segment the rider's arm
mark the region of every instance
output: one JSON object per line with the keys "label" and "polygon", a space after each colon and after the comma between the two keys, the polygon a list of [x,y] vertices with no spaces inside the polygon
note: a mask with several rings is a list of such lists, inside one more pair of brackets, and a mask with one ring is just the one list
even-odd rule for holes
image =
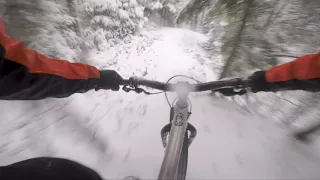
{"label": "rider's arm", "polygon": [[49,97],[66,97],[76,93],[81,93],[96,88],[97,80],[100,76],[100,73],[98,69],[92,66],[80,63],[73,63],[63,60],[52,59],[33,50],[27,49],[24,47],[23,43],[5,35],[4,24],[0,17],[0,99],[13,100],[34,100],[43,99]]}
{"label": "rider's arm", "polygon": [[270,83],[273,90],[297,90],[316,91],[320,91],[320,53],[316,54],[311,54],[303,56],[291,62],[280,65],[272,68],[265,72],[265,77],[266,81]]}

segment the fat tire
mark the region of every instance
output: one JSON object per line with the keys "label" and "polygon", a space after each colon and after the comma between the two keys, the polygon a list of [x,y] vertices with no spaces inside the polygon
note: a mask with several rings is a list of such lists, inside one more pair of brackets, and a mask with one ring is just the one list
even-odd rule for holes
{"label": "fat tire", "polygon": [[186,176],[188,161],[188,132],[187,129],[185,133],[183,145],[181,153],[178,168],[175,177],[176,180],[185,180]]}

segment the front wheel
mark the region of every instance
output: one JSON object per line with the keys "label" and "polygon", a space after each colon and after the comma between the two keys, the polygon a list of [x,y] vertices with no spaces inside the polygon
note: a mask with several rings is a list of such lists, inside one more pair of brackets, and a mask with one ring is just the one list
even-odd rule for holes
{"label": "front wheel", "polygon": [[183,145],[181,153],[178,168],[175,177],[176,180],[185,180],[186,176],[188,161],[188,131],[185,132],[185,133]]}

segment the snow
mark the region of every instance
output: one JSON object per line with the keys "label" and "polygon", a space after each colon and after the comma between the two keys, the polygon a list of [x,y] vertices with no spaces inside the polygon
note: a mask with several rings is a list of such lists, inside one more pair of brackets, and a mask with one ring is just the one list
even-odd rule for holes
{"label": "snow", "polygon": [[[77,161],[95,169],[106,179],[121,179],[127,176],[137,176],[143,179],[153,179],[157,177],[164,153],[160,137],[160,130],[169,120],[169,108],[163,95],[150,96],[132,93],[105,91],[101,90],[97,92],[93,91],[83,94],[77,94],[65,99],[49,99],[38,101],[1,101],[0,106],[2,118],[0,122],[0,165],[4,165],[28,158],[40,156],[47,156],[64,157]],[[269,119],[257,116],[246,111],[232,101],[227,101],[221,97],[210,96],[206,93],[196,93],[189,96],[193,106],[190,122],[198,129],[198,134],[190,148],[187,179],[219,179],[232,178],[241,179],[270,178],[277,179],[284,178],[307,179],[318,178],[320,174],[318,170],[320,160],[318,143],[306,145],[293,141],[286,132]],[[104,52],[98,51],[91,51],[92,64],[102,69],[108,68],[117,70],[125,79],[133,75],[163,81],[174,75],[181,74],[187,75],[204,82],[217,79],[211,58],[200,48],[199,44],[207,40],[206,36],[184,29],[164,28],[159,30],[151,30],[142,32],[140,36],[131,36]],[[174,94],[170,94],[170,99],[174,99]]]}
{"label": "snow", "polygon": [[151,6],[152,11],[153,10],[156,9],[160,9],[164,6],[158,1],[154,2],[153,2]]}
{"label": "snow", "polygon": [[127,11],[123,10],[120,9],[119,12],[119,16],[121,20],[128,20],[129,18],[129,13],[128,15]]}

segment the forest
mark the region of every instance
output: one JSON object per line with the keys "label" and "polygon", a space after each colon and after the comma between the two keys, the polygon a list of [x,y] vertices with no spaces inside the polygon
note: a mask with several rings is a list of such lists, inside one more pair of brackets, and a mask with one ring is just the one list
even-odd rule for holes
{"label": "forest", "polygon": [[[199,45],[215,65],[212,71],[218,74],[217,80],[232,77],[248,77],[254,72],[260,70],[266,70],[274,66],[288,62],[307,54],[320,52],[320,5],[319,0],[64,0],[0,0],[0,15],[5,23],[7,35],[23,41],[26,46],[50,57],[95,65],[90,59],[93,54],[106,53],[111,53],[110,49],[125,44],[129,45],[134,39],[142,36],[140,32],[163,28],[178,28],[187,29],[205,35],[208,39]],[[318,125],[319,121],[320,94],[301,91],[286,91],[274,93],[252,93],[239,97],[225,98],[236,103],[242,108],[253,114],[271,119],[278,125],[293,132],[297,132]],[[113,68],[112,64],[114,60],[106,58],[102,60],[105,64],[104,68]]]}

